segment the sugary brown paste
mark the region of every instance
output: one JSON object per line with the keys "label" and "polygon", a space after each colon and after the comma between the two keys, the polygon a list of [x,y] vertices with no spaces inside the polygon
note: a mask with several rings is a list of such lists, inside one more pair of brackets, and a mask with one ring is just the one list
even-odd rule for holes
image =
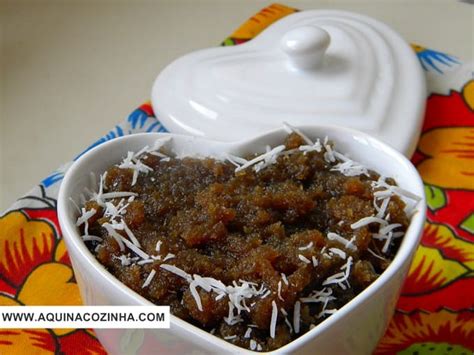
{"label": "sugary brown paste", "polygon": [[[84,237],[90,249],[104,266],[123,283],[155,304],[170,305],[172,314],[236,345],[249,349],[266,351],[276,349],[305,333],[347,303],[371,283],[385,270],[396,253],[409,222],[404,210],[405,204],[398,196],[388,193],[387,187],[396,184],[392,179],[385,180],[385,189],[378,183],[379,175],[372,171],[356,176],[347,176],[333,169],[341,160],[332,161],[327,151],[333,148],[328,142],[319,149],[298,149],[302,146],[310,147],[299,134],[291,133],[284,142],[285,150],[279,153],[276,160],[259,169],[252,165],[237,172],[235,164],[212,159],[166,158],[160,153],[143,153],[139,161],[146,166],[133,180],[134,170],[112,166],[105,175],[102,194],[121,191],[133,193],[120,198],[93,198],[85,204],[87,224],[79,222],[83,233],[93,237]],[[118,236],[135,243],[144,254],[139,255],[126,244],[122,246],[117,241]],[[378,216],[372,223],[363,223],[365,217]],[[373,197],[376,190],[383,198]],[[350,225],[360,221],[362,226]]]}

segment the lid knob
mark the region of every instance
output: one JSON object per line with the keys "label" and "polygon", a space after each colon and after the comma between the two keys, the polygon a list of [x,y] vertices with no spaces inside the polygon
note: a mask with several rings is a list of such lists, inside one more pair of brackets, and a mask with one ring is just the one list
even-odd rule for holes
{"label": "lid knob", "polygon": [[317,26],[301,26],[293,29],[287,32],[283,37],[280,44],[281,48],[288,56],[290,65],[293,69],[302,70],[306,70],[318,68],[323,62],[324,55],[330,43],[330,37],[327,31]]}

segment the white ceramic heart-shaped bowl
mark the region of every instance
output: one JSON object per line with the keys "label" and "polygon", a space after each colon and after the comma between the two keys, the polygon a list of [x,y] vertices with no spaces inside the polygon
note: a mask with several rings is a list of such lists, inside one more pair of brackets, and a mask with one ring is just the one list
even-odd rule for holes
{"label": "white ceramic heart-shaped bowl", "polygon": [[[137,151],[146,145],[152,145],[156,139],[165,135],[172,137],[169,147],[179,156],[185,155],[222,157],[226,152],[241,156],[264,151],[266,145],[274,146],[281,143],[287,134],[282,128],[245,141],[228,143],[210,141],[200,138],[170,134],[138,134],[116,139],[103,144],[85,154],[72,165],[62,183],[58,199],[58,211],[60,223],[84,303],[88,305],[153,305],[145,299],[120,282],[101,265],[89,251],[82,240],[75,224],[77,212],[69,198],[78,201],[85,188],[89,186],[91,173],[97,175],[103,173],[108,167],[121,161],[128,151]],[[406,234],[394,260],[384,273],[367,288],[333,315],[304,335],[272,353],[323,354],[369,354],[375,347],[393,314],[398,295],[420,238],[425,217],[425,202],[423,197],[417,206]],[[99,340],[111,354],[157,354],[246,353],[245,349],[235,346],[176,317],[171,315],[171,330],[119,330],[96,330]],[[364,133],[340,127],[322,126],[298,127],[311,138],[328,136],[335,143],[338,150],[383,175],[395,178],[399,186],[419,196],[424,197],[423,184],[415,168],[404,156],[380,141]]]}

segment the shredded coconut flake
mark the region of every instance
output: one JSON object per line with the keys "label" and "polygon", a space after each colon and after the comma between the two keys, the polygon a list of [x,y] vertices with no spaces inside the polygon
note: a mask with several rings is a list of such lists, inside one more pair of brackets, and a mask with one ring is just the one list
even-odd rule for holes
{"label": "shredded coconut flake", "polygon": [[271,338],[275,338],[276,327],[278,315],[278,309],[275,301],[272,301],[272,312],[270,326],[270,334]]}
{"label": "shredded coconut flake", "polygon": [[383,245],[382,251],[383,253],[387,253],[392,241],[393,235],[393,234],[394,233],[390,232],[386,235],[381,236],[385,239],[384,247]]}
{"label": "shredded coconut flake", "polygon": [[305,255],[299,254],[298,257],[300,260],[307,264],[309,264],[312,262],[304,256]]}
{"label": "shredded coconut flake", "polygon": [[329,248],[329,251],[334,254],[342,258],[342,259],[346,259],[346,253],[342,250],[338,248]]}
{"label": "shredded coconut flake", "polygon": [[295,332],[297,335],[300,331],[300,315],[301,305],[300,301],[296,301],[294,305],[293,320],[294,333]]}
{"label": "shredded coconut flake", "polygon": [[149,286],[156,273],[157,272],[153,269],[148,276],[145,281],[143,285],[142,284],[142,288],[145,288]]}
{"label": "shredded coconut flake", "polygon": [[372,182],[372,187],[375,189],[384,189],[386,190],[381,190],[374,193],[374,195],[380,198],[384,198],[388,196],[391,196],[395,194],[418,202],[422,198],[398,186],[390,185],[386,182],[384,176],[380,176],[377,181]]}
{"label": "shredded coconut flake", "polygon": [[118,257],[116,256],[112,256],[115,258],[119,260],[120,260],[122,266],[129,266],[132,262],[131,258],[123,254]]}
{"label": "shredded coconut flake", "polygon": [[319,139],[317,139],[315,143],[310,145],[302,145],[298,147],[298,150],[303,152],[304,156],[305,155],[310,152],[318,152],[318,153],[322,151],[322,147],[321,143]]}
{"label": "shredded coconut flake", "polygon": [[131,192],[125,192],[118,191],[120,192],[113,192],[103,193],[101,197],[103,198],[101,199],[111,199],[120,198],[124,197],[137,196],[138,194]]}
{"label": "shredded coconut flake", "polygon": [[250,349],[252,350],[256,350],[257,348],[257,342],[253,339],[251,339],[250,342]]}
{"label": "shredded coconut flake", "polygon": [[368,225],[372,223],[378,223],[385,226],[386,225],[389,223],[385,220],[374,216],[370,216],[368,217],[364,217],[349,226],[353,229],[358,229],[364,226]]}
{"label": "shredded coconut flake", "polygon": [[94,235],[84,235],[81,237],[83,241],[94,241],[101,242],[102,240],[103,239],[99,237]]}
{"label": "shredded coconut flake", "polygon": [[304,134],[297,128],[293,126],[286,122],[283,122],[283,127],[287,133],[296,133],[303,138],[303,139],[307,144],[308,145],[313,145],[313,142]]}
{"label": "shredded coconut flake", "polygon": [[111,202],[105,202],[105,210],[103,216],[108,218],[110,221],[114,221],[118,223],[117,220],[122,218],[122,216],[126,213],[126,209],[128,206],[128,204],[125,204],[125,200],[123,199],[122,198],[117,206],[115,205]]}
{"label": "shredded coconut flake", "polygon": [[79,226],[87,222],[91,217],[95,215],[97,211],[93,208],[87,211],[86,210],[85,208],[82,208],[81,211],[82,214],[78,218],[76,222],[76,226]]}
{"label": "shredded coconut flake", "polygon": [[288,327],[290,331],[290,333],[293,333],[293,328],[290,322],[286,316],[285,317],[285,323]]}
{"label": "shredded coconut flake", "polygon": [[324,316],[333,314],[338,310],[336,309],[324,309],[324,310],[320,312],[317,316],[317,318],[320,318]]}
{"label": "shredded coconut flake", "polygon": [[226,155],[227,160],[228,160],[237,167],[241,166],[239,165],[243,165],[249,162],[245,159],[240,157],[229,154]]}
{"label": "shredded coconut flake", "polygon": [[282,284],[280,280],[278,283],[278,290],[277,294],[279,299],[282,301],[284,301],[284,300],[281,295],[281,290]]}
{"label": "shredded coconut flake", "polygon": [[[391,196],[398,195],[406,204],[405,211],[408,216],[412,215],[415,208],[418,203],[422,198],[398,186],[390,185],[386,182],[384,176],[380,176],[378,180],[371,183],[373,189],[378,191],[374,191],[374,206],[378,212],[376,216],[382,218],[386,208],[388,204]],[[375,201],[380,199],[384,200],[381,206],[379,208]]]}
{"label": "shredded coconut flake", "polygon": [[377,254],[372,250],[369,248],[366,250],[375,257],[382,260],[386,260],[387,259]]}
{"label": "shredded coconut flake", "polygon": [[190,283],[189,288],[190,292],[194,299],[197,306],[198,310],[202,312],[203,311],[201,299],[199,293],[196,288],[197,284],[197,282],[198,281],[194,280]]}
{"label": "shredded coconut flake", "polygon": [[338,284],[343,290],[347,289],[347,287],[344,283],[345,281],[346,283],[349,277],[353,259],[350,255],[345,264],[339,269],[344,270],[346,270],[344,272],[340,272],[327,278],[322,284],[324,286],[331,284]]}
{"label": "shredded coconut flake", "polygon": [[134,244],[122,236],[120,236],[121,239],[126,246],[143,259],[149,259],[150,257],[150,256]]}
{"label": "shredded coconut flake", "polygon": [[122,240],[123,237],[118,233],[112,225],[108,223],[105,223],[101,226],[104,227],[106,229],[107,233],[113,237],[119,246],[119,247],[121,251],[125,251],[125,246]]}
{"label": "shredded coconut flake", "polygon": [[139,242],[133,233],[125,223],[126,222],[123,222],[124,226],[124,229],[127,235],[132,242],[136,247],[141,248],[141,246]]}
{"label": "shredded coconut flake", "polygon": [[326,151],[323,155],[324,159],[329,163],[334,163],[336,160],[336,156],[335,158],[334,152],[330,144],[328,144],[328,137],[326,136],[324,140],[324,141],[323,145]]}
{"label": "shredded coconut flake", "polygon": [[190,275],[183,270],[173,265],[169,264],[161,264],[160,267],[161,268],[167,271],[175,274],[188,281],[189,283],[192,282],[192,278],[191,275]]}
{"label": "shredded coconut flake", "polygon": [[196,289],[198,286],[202,288],[207,292],[214,292],[218,294],[216,300],[220,299],[223,297],[227,296],[229,300],[229,312],[227,317],[223,318],[229,325],[233,325],[243,321],[243,320],[240,314],[244,310],[250,312],[249,308],[246,304],[246,300],[259,296],[266,292],[271,292],[262,285],[259,289],[255,288],[257,284],[241,280],[239,282],[233,281],[233,284],[226,286],[221,281],[208,277],[202,277],[196,274],[192,276],[188,274],[184,271],[173,265],[167,264],[161,264],[160,267],[181,277],[188,281],[190,284],[190,291],[195,299],[198,309],[202,310],[201,300]]}
{"label": "shredded coconut flake", "polygon": [[299,300],[304,303],[322,303],[326,305],[330,301],[335,300],[336,298],[332,296],[332,289],[328,287],[326,287],[319,291],[314,291],[307,297],[300,298]]}
{"label": "shredded coconut flake", "polygon": [[348,249],[354,251],[358,250],[357,249],[357,247],[353,244],[353,240],[352,239],[348,241],[348,240],[337,234],[338,233],[329,232],[327,235],[328,239],[332,241],[336,241],[342,244]]}
{"label": "shredded coconut flake", "polygon": [[143,265],[151,263],[155,262],[154,261],[153,259],[144,259],[146,260],[141,260],[136,263],[139,265]]}
{"label": "shredded coconut flake", "polygon": [[[128,152],[126,158],[117,166],[121,169],[131,169],[133,172],[132,181],[132,185],[133,187],[136,183],[140,172],[141,173],[147,173],[154,170],[152,168],[146,165],[142,162],[140,160],[138,156],[132,152]],[[139,153],[141,154],[141,150]]]}
{"label": "shredded coconut flake", "polygon": [[379,229],[379,233],[382,234],[386,234],[392,231],[397,228],[402,226],[401,224],[397,223],[393,223]]}
{"label": "shredded coconut flake", "polygon": [[279,145],[271,150],[260,155],[241,165],[235,169],[235,172],[238,172],[254,165],[257,164],[253,169],[257,172],[266,167],[275,163],[278,156],[286,147],[283,145]]}
{"label": "shredded coconut flake", "polygon": [[378,205],[376,202],[376,198],[374,195],[374,199],[373,204],[375,208],[377,211],[376,217],[379,218],[384,218],[388,205],[390,201],[390,197],[388,197],[382,200],[382,203],[380,207]]}
{"label": "shredded coconut flake", "polygon": [[297,248],[300,250],[305,250],[309,249],[313,246],[313,242],[311,242],[305,246]]}
{"label": "shredded coconut flake", "polygon": [[156,244],[155,249],[156,252],[160,252],[160,250],[162,242],[160,239]]}
{"label": "shredded coconut flake", "polygon": [[364,175],[369,176],[367,168],[366,168],[362,165],[356,162],[349,160],[341,163],[338,163],[331,168],[331,171],[338,171],[342,174],[349,177],[354,176]]}
{"label": "shredded coconut flake", "polygon": [[168,253],[163,260],[163,261],[167,261],[167,260],[175,258],[175,255],[171,253]]}
{"label": "shredded coconut flake", "polygon": [[252,330],[252,328],[248,327],[244,335],[244,338],[250,338]]}

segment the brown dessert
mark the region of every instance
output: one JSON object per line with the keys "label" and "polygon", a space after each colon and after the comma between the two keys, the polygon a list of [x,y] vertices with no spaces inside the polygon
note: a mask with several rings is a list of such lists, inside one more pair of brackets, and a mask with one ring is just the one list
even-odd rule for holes
{"label": "brown dessert", "polygon": [[104,266],[123,283],[155,304],[170,305],[172,314],[236,345],[252,350],[265,351],[277,349],[303,334],[332,314],[372,283],[388,267],[397,250],[410,221],[404,211],[405,204],[399,196],[403,191],[390,179],[385,179],[336,151],[334,146],[326,140],[313,142],[297,131],[288,135],[284,144],[257,156],[242,158],[231,156],[226,160],[169,157],[161,147],[166,144],[165,140],[158,141],[155,147],[131,154],[119,165],[111,167],[101,178],[100,190],[86,202],[78,221],[90,249]]}

